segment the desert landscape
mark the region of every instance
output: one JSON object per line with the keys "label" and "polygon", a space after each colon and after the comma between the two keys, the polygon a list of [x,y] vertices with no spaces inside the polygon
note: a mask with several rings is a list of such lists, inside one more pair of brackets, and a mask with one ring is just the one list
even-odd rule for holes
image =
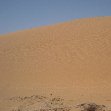
{"label": "desert landscape", "polygon": [[105,17],[85,18],[81,19],[77,19],[70,21],[47,26],[45,26],[14,32],[2,35],[0,35],[0,111],[110,111],[111,109],[111,19],[110,15]]}

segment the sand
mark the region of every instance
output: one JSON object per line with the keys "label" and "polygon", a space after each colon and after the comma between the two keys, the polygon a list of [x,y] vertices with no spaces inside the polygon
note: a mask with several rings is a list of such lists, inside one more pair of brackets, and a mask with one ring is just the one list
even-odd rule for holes
{"label": "sand", "polygon": [[[19,111],[18,109],[14,110],[13,107],[17,108],[22,106],[21,111],[27,111],[28,103],[31,111],[36,111],[35,106],[41,107],[47,109],[46,104],[49,103],[51,98],[63,98],[64,100],[63,104],[66,104],[63,106],[66,110],[78,110],[76,109],[67,109],[71,104],[71,107],[79,104],[84,103],[93,102],[97,104],[102,104],[110,107],[111,101],[111,41],[111,17],[101,17],[81,19],[73,20],[68,22],[60,23],[52,25],[29,29],[11,33],[3,35],[0,35],[0,111]],[[38,103],[38,98],[34,99],[37,95],[48,98]],[[17,102],[10,100],[10,98],[16,98]],[[57,107],[62,108],[59,102]],[[18,97],[21,101],[18,101]],[[34,103],[31,105],[29,103]]]}

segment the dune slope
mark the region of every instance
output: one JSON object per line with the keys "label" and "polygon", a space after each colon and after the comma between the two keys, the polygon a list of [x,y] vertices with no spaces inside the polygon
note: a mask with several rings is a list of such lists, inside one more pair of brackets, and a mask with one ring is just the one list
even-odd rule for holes
{"label": "dune slope", "polygon": [[34,28],[27,30],[12,33],[0,36],[0,98],[13,96],[20,95],[30,95],[35,93],[46,94],[52,93],[69,98],[73,97],[75,101],[94,101],[103,102],[109,104],[111,103],[111,83],[110,85],[111,77],[111,17],[98,17],[94,18],[80,19],[58,24],[38,28]]}

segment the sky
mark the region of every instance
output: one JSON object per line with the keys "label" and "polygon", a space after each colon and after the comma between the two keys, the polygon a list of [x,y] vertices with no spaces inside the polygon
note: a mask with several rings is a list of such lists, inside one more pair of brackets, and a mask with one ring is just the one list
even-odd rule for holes
{"label": "sky", "polygon": [[111,0],[0,0],[0,34],[6,34],[4,33],[14,32],[19,30],[28,29],[41,26],[53,24],[60,22],[69,21],[75,19],[81,18],[85,18],[99,16],[111,16]]}

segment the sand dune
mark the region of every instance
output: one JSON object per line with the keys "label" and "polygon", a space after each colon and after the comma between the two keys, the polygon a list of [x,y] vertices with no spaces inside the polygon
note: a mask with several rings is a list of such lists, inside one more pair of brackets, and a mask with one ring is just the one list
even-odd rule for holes
{"label": "sand dune", "polygon": [[[111,79],[111,17],[97,17],[95,18],[79,19],[53,25],[36,28],[28,29],[30,30],[25,30],[3,35],[0,36],[0,94],[1,102],[5,98],[9,98],[13,96],[29,96],[35,94],[45,95],[46,96],[52,93],[56,96],[60,96],[69,100],[73,100],[75,104],[83,102],[94,102],[107,105],[111,105],[111,83],[110,85]],[[0,108],[6,107],[2,102]]]}

